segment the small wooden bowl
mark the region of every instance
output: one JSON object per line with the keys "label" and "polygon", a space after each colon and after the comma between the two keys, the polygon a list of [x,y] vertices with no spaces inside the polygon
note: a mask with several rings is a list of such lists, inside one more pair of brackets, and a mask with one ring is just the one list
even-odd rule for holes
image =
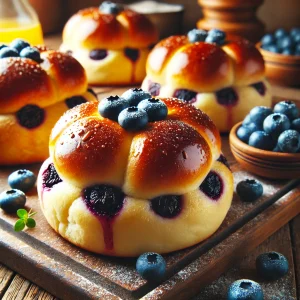
{"label": "small wooden bowl", "polygon": [[257,46],[263,57],[265,62],[266,73],[266,77],[272,82],[279,85],[294,87],[300,87],[300,56],[285,55],[271,52],[265,50],[261,48],[261,43],[258,43]]}
{"label": "small wooden bowl", "polygon": [[236,133],[242,122],[240,122],[231,129],[229,137],[231,150],[235,158],[241,165],[244,168],[250,172],[263,177],[275,179],[292,179],[300,177],[300,153],[293,154],[289,153],[280,153],[258,149],[248,145],[240,140],[237,136]]}

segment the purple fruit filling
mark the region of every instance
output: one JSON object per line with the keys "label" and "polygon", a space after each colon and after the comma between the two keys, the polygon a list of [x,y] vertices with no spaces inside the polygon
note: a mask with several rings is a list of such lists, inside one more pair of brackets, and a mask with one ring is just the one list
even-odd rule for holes
{"label": "purple fruit filling", "polygon": [[51,163],[43,173],[42,178],[43,176],[43,187],[52,188],[54,185],[59,183],[63,181],[62,180],[59,176],[55,168],[53,163]]}
{"label": "purple fruit filling", "polygon": [[193,103],[196,102],[196,98],[197,92],[191,91],[193,90],[183,89],[177,89],[174,93],[174,97],[189,103]]}
{"label": "purple fruit filling", "polygon": [[89,209],[95,214],[100,217],[107,217],[111,218],[118,214],[122,208],[125,200],[125,196],[121,189],[117,187],[109,185],[94,185],[83,190],[83,197],[84,201]]}
{"label": "purple fruit filling", "polygon": [[218,161],[225,165],[229,170],[231,170],[230,167],[230,166],[226,158],[222,153],[219,158],[216,160]]}
{"label": "purple fruit filling", "polygon": [[264,83],[262,82],[258,82],[251,85],[251,86],[256,89],[259,94],[263,96],[264,96],[266,91],[266,87]]}
{"label": "purple fruit filling", "polygon": [[85,98],[81,96],[74,96],[65,100],[66,104],[70,109],[76,106],[87,102]]}
{"label": "purple fruit filling", "polygon": [[172,218],[178,216],[182,209],[182,205],[183,199],[182,201],[182,196],[174,195],[166,195],[164,196],[160,196],[155,198],[151,200],[151,208],[154,212],[162,217],[167,218]]}
{"label": "purple fruit filling", "polygon": [[214,200],[218,200],[221,196],[223,191],[223,182],[219,175],[215,172],[211,171],[207,176],[200,186],[200,190],[206,195],[212,199]]}
{"label": "purple fruit filling", "polygon": [[16,113],[17,119],[20,125],[26,128],[30,129],[35,128],[42,124],[44,120],[45,116],[45,111],[41,108],[35,105],[27,105],[22,108]]}
{"label": "purple fruit filling", "polygon": [[93,49],[95,50],[91,50],[89,54],[89,57],[94,60],[102,60],[107,57],[108,53],[107,50],[103,49]]}
{"label": "purple fruit filling", "polygon": [[225,88],[216,92],[216,94],[217,100],[220,105],[229,106],[233,106],[237,104],[238,100],[238,96],[234,89],[232,88]]}
{"label": "purple fruit filling", "polygon": [[139,56],[139,51],[138,49],[130,48],[125,48],[124,52],[126,57],[130,59],[131,61],[136,62],[138,60]]}
{"label": "purple fruit filling", "polygon": [[153,96],[158,96],[160,92],[161,86],[159,83],[155,83],[151,81],[149,81],[149,93]]}

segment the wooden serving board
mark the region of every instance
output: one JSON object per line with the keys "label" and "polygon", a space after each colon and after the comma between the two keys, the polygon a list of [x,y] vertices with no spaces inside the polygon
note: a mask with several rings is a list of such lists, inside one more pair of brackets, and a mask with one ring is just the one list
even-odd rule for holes
{"label": "wooden serving board", "polygon": [[[36,228],[18,233],[13,231],[13,225],[16,220],[15,216],[9,215],[0,210],[0,262],[6,265],[59,298],[66,299],[168,299],[186,299],[198,293],[200,289],[214,280],[263,241],[300,212],[300,178],[288,181],[274,181],[258,178],[264,187],[264,196],[254,203],[242,203],[235,194],[231,208],[225,220],[217,232],[207,240],[197,245],[165,256],[167,264],[167,280],[153,286],[141,279],[135,270],[135,259],[121,258],[112,258],[94,254],[80,249],[67,242],[54,232],[47,223],[40,209],[35,189],[28,195],[26,209],[31,208],[38,213],[35,217],[37,224]],[[234,175],[236,183],[246,178],[257,178],[243,170],[235,161],[230,151],[228,143],[228,136],[223,136],[223,152],[228,159]],[[8,175],[20,167],[0,167],[0,192],[8,189],[7,180]],[[97,90],[101,97],[112,94],[121,94],[125,89],[102,88]],[[40,165],[25,166],[37,175]]]}

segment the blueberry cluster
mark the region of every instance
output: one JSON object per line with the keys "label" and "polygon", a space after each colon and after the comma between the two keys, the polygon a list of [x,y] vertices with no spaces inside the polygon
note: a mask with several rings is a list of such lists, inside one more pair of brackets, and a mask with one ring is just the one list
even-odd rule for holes
{"label": "blueberry cluster", "polygon": [[292,153],[300,152],[300,124],[299,111],[295,103],[291,101],[284,101],[276,104],[273,110],[267,107],[260,106],[253,108],[244,120],[242,126],[237,131],[237,135],[239,139],[253,147],[265,150],[277,152]]}
{"label": "blueberry cluster", "polygon": [[0,58],[15,57],[28,58],[40,63],[41,61],[40,53],[37,48],[33,47],[31,47],[29,43],[21,39],[14,39],[16,40],[12,41],[10,45],[6,45],[4,44],[0,45]]}
{"label": "blueberry cluster", "polygon": [[168,113],[168,110],[166,104],[160,100],[152,97],[150,93],[146,92],[141,89],[137,88],[133,88],[125,92],[121,97],[117,96],[111,96],[106,98],[101,101],[98,107],[98,110],[101,116],[118,122],[120,126],[129,131],[135,131],[140,130],[146,127],[148,123],[165,119]]}
{"label": "blueberry cluster", "polygon": [[288,32],[282,28],[275,30],[274,34],[265,34],[261,40],[261,47],[266,50],[271,52],[284,54],[285,55],[300,55],[300,28],[294,28],[289,31],[291,32]]}
{"label": "blueberry cluster", "polygon": [[188,32],[188,38],[191,43],[199,42],[214,43],[218,45],[223,45],[225,42],[226,37],[226,33],[225,32],[218,29],[213,29],[208,31],[201,29],[194,29]]}
{"label": "blueberry cluster", "polygon": [[104,1],[99,7],[100,11],[106,14],[112,14],[116,15],[123,11],[124,8],[123,7],[121,4],[119,4],[109,1]]}

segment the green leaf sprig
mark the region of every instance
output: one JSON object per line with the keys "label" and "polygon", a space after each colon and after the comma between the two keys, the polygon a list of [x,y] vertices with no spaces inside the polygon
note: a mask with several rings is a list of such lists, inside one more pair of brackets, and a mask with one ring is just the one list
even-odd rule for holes
{"label": "green leaf sprig", "polygon": [[17,232],[22,231],[25,227],[26,226],[29,228],[33,228],[36,226],[36,222],[35,221],[32,217],[33,216],[37,213],[35,212],[31,212],[31,208],[29,212],[28,212],[24,209],[18,209],[17,212],[17,214],[19,218],[16,222],[14,226],[14,230]]}

